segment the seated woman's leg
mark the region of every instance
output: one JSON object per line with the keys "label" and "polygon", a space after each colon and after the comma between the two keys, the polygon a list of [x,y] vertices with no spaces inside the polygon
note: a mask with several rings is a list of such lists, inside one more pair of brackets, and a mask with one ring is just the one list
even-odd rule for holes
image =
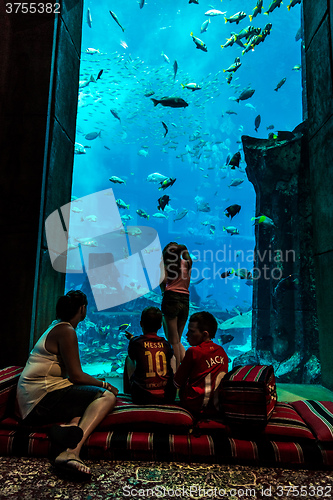
{"label": "seated woman's leg", "polygon": [[55,465],[60,465],[63,463],[79,471],[85,474],[90,474],[90,469],[83,463],[79,457],[82,446],[88,437],[104,418],[113,408],[115,406],[116,398],[114,394],[106,390],[102,395],[89,404],[80,420],[79,425],[83,432],[83,437],[76,447],[73,449],[68,448],[57,456],[55,460]]}

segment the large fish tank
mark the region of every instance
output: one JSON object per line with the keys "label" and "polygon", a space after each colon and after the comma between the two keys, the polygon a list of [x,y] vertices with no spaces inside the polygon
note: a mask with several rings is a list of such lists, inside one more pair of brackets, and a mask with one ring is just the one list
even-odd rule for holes
{"label": "large fish tank", "polygon": [[[278,130],[293,130],[302,120],[301,42],[299,34],[301,23],[301,6],[297,4],[288,8],[289,0],[265,15],[273,2],[264,0],[261,14],[255,15],[256,0],[225,0],[213,3],[204,0],[164,2],[157,0],[121,0],[92,2],[85,0],[82,30],[82,45],[70,227],[84,227],[84,237],[72,243],[85,255],[84,263],[69,259],[66,278],[66,290],[81,289],[89,296],[88,315],[77,327],[81,360],[84,370],[94,375],[121,376],[129,342],[122,331],[126,328],[135,335],[141,334],[140,317],[143,308],[150,305],[159,306],[162,298],[157,280],[141,286],[137,263],[106,279],[89,280],[89,267],[96,268],[106,255],[114,262],[121,258],[126,260],[138,248],[148,254],[156,249],[158,269],[161,248],[171,241],[187,244],[193,263],[190,291],[190,313],[206,309],[217,317],[219,327],[215,341],[225,347],[231,364],[234,358],[251,349],[252,282],[236,269],[252,270],[255,241],[253,220],[255,213],[255,192],[246,175],[241,135],[264,138]],[[93,235],[101,233],[106,210],[83,204],[86,197],[97,193],[109,194],[114,207],[115,231],[120,231],[127,241],[117,242],[118,256],[106,240]],[[273,26],[263,42],[250,48],[249,38],[240,34],[247,27],[264,29],[268,22]],[[166,97],[180,97],[188,106],[173,107],[154,102]],[[145,227],[156,235],[153,246],[145,247]],[[233,204],[242,208],[231,220],[226,211]],[[166,195],[170,198],[164,210],[158,208],[160,198]],[[237,152],[241,152],[239,166],[228,164]],[[125,288],[135,294],[127,294],[125,300],[114,300]],[[255,91],[250,97],[238,99],[247,88]],[[177,180],[163,190],[162,180]],[[101,304],[99,297],[106,293],[110,300]],[[236,16],[243,12],[247,15],[236,23]],[[235,60],[242,64],[232,72]],[[182,343],[188,348],[184,329]],[[229,271],[229,278],[221,278],[221,274]]]}

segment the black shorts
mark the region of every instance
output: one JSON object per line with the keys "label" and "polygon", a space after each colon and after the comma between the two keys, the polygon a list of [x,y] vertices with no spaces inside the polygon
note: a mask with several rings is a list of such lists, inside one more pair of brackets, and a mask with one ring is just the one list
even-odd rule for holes
{"label": "black shorts", "polygon": [[171,319],[176,318],[176,317],[180,320],[186,322],[189,312],[189,296],[188,294],[169,291],[165,291],[163,297],[162,301],[161,308],[163,315]]}
{"label": "black shorts", "polygon": [[155,396],[153,391],[146,390],[142,388],[136,383],[132,382],[130,387],[130,391],[133,403],[139,405],[156,405],[171,404],[174,402],[176,395],[176,389],[171,378],[168,383],[165,387],[164,395]]}
{"label": "black shorts", "polygon": [[34,408],[22,422],[27,425],[44,424],[62,422],[69,423],[75,417],[82,417],[86,409],[93,401],[101,396],[105,390],[97,386],[83,385],[73,385],[65,388],[53,391],[45,395],[42,399]]}

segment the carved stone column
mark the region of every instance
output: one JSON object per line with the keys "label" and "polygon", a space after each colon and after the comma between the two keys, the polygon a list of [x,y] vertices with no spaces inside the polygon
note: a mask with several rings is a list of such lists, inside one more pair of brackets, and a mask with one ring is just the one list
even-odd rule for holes
{"label": "carved stone column", "polygon": [[256,225],[255,231],[256,241],[254,264],[253,314],[252,337],[254,354],[260,363],[273,363],[279,381],[296,383],[307,382],[318,382],[319,377],[318,362],[318,341],[312,241],[312,212],[306,143],[300,134],[280,133],[277,139],[257,139],[246,136],[242,138],[247,167],[246,172],[255,189],[257,195],[256,208],[256,217],[263,215],[273,220],[274,225],[267,225],[265,220]]}

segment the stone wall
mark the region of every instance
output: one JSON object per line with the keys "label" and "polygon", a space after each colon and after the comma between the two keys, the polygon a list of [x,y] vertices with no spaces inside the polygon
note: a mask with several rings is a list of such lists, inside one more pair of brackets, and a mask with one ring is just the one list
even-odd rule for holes
{"label": "stone wall", "polygon": [[333,80],[333,35],[332,31],[333,21],[333,0],[322,0],[318,3],[311,0],[303,0],[307,90],[308,101],[310,182],[312,187],[313,221],[313,238],[318,318],[319,326],[320,354],[322,369],[322,384],[333,390],[333,371],[332,366],[333,344],[333,216],[333,92],[332,84]]}
{"label": "stone wall", "polygon": [[1,158],[0,189],[1,263],[3,288],[2,299],[2,325],[0,359],[0,366],[25,363],[30,348],[53,316],[56,298],[64,291],[64,275],[53,271],[47,254],[43,231],[45,217],[59,206],[70,201],[78,83],[80,46],[81,42],[82,0],[63,0],[61,15],[40,14],[7,13],[5,2],[0,3],[0,144]]}
{"label": "stone wall", "polygon": [[[261,364],[273,364],[277,378],[280,382],[299,383],[320,383],[318,336],[314,276],[311,189],[309,182],[309,170],[306,131],[302,133],[279,132],[277,138],[259,139],[243,136],[242,140],[247,167],[246,172],[256,191],[256,216],[265,215],[274,221],[266,225],[264,221],[256,226],[256,239],[254,275],[252,342],[253,350],[249,355]],[[244,361],[244,357],[235,361],[238,364]]]}

